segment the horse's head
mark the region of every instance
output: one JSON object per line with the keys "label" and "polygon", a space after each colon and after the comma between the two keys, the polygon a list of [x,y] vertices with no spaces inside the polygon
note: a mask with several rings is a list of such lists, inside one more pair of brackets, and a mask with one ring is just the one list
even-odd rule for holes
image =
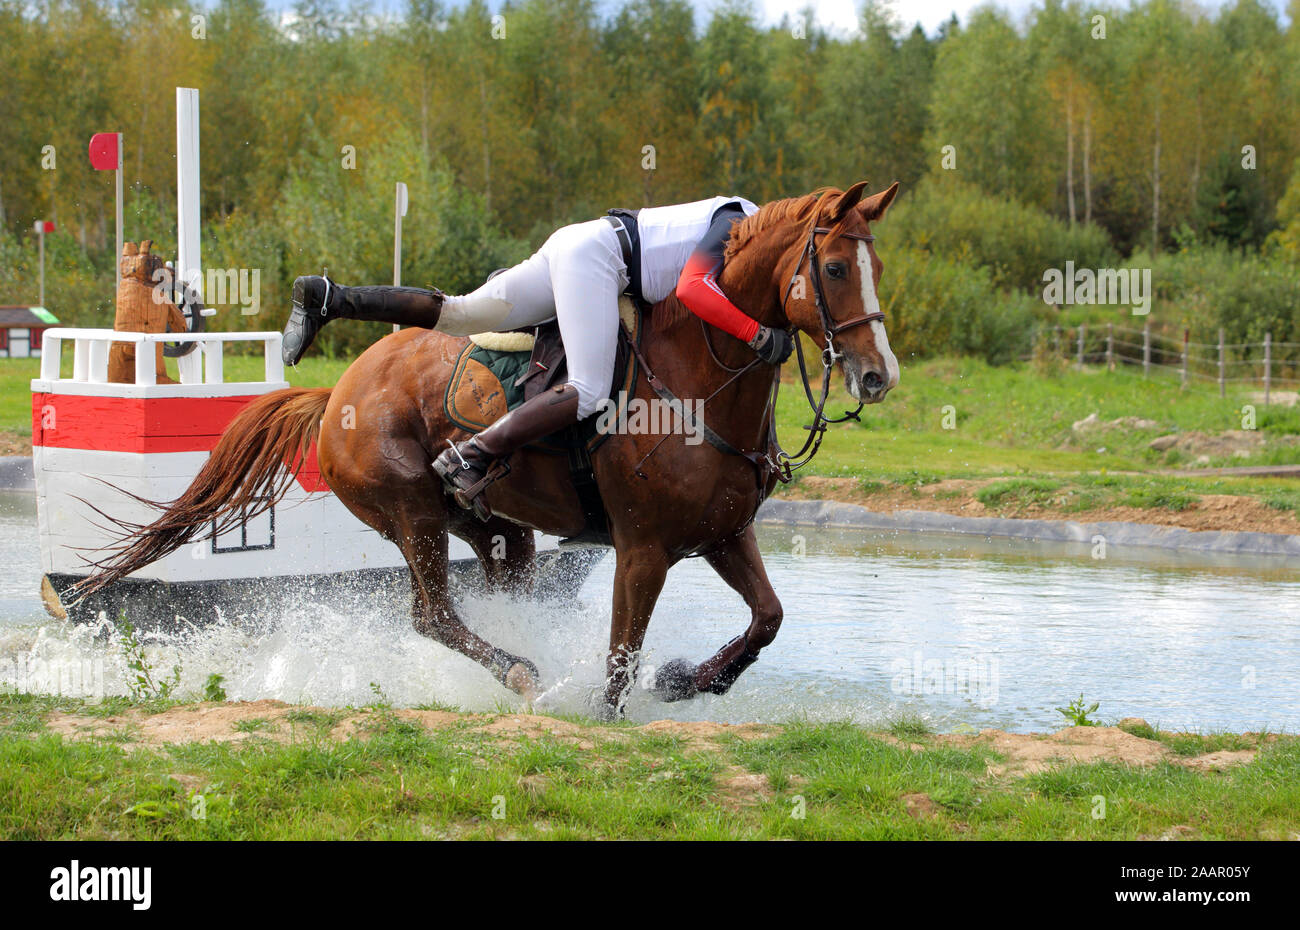
{"label": "horse's head", "polygon": [[[779,288],[778,318],[806,334],[824,351],[830,349],[832,359],[840,362],[848,392],[861,403],[879,403],[899,381],[899,365],[889,343],[876,291],[884,268],[874,246],[869,224],[881,218],[897,193],[898,184],[864,199],[865,180],[844,191],[830,190],[769,206],[777,208],[773,220],[783,212],[787,222],[764,224],[773,234],[767,242],[782,252],[770,266],[773,277],[767,286]],[[784,226],[784,235],[775,235]]]}

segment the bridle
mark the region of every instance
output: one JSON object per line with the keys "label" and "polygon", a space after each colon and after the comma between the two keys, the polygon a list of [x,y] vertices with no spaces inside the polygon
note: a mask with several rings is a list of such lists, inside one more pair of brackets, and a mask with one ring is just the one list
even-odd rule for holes
{"label": "bridle", "polygon": [[[757,470],[759,478],[759,502],[764,497],[768,476],[773,475],[782,483],[790,483],[794,471],[810,463],[817,453],[827,428],[831,424],[860,419],[859,415],[865,403],[860,401],[856,409],[834,419],[824,415],[835,363],[844,356],[835,350],[833,338],[849,330],[886,317],[882,311],[865,313],[844,321],[836,321],[829,312],[816,259],[816,236],[830,234],[830,229],[814,225],[782,299],[781,306],[788,320],[787,304],[805,262],[809,263],[814,300],[826,345],[822,352],[823,375],[820,397],[815,401],[797,328],[791,325],[787,330],[794,340],[803,388],[813,415],[813,423],[803,428],[810,433],[802,447],[792,456],[783,449],[776,434],[774,411],[780,384],[779,374],[774,377],[765,412],[769,438],[768,451],[747,452],[735,448],[700,419],[698,425],[707,441],[724,454],[733,454],[749,460]],[[700,318],[705,344],[714,363],[732,375],[705,399],[705,404],[762,362],[757,357],[739,368],[726,365],[715,353],[707,324]],[[674,402],[677,398],[653,373],[636,343],[629,335],[628,342],[653,390],[663,399]],[[634,473],[641,478],[649,477],[641,468],[667,438],[667,434],[634,466]],[[867,242],[876,241],[871,234],[840,233],[846,238]]]}
{"label": "bridle", "polygon": [[[836,321],[831,315],[826,301],[816,254],[816,236],[830,234],[831,229],[815,226],[810,231],[806,245],[782,298],[782,310],[788,321],[787,303],[806,261],[809,267],[814,299],[825,343],[822,353],[823,376],[819,399],[814,399],[801,342],[796,328],[792,324],[788,329],[794,341],[802,385],[813,416],[813,423],[804,427],[809,434],[801,448],[792,455],[782,449],[776,435],[774,416],[769,422],[772,440],[777,449],[774,465],[778,479],[787,484],[792,478],[792,473],[810,463],[817,453],[829,425],[857,419],[866,402],[860,401],[855,409],[835,418],[828,417],[823,413],[829,394],[834,365],[843,355],[835,350],[834,338],[850,329],[886,318],[881,311],[865,313],[844,321]],[[876,239],[873,235],[844,232],[843,237],[869,243]],[[778,377],[775,382],[769,407],[771,418],[780,381]]]}

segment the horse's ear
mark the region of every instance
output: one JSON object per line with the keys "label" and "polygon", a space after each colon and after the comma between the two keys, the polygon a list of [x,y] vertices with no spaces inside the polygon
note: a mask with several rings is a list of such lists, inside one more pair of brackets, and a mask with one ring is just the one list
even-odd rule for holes
{"label": "horse's ear", "polygon": [[862,201],[858,207],[867,222],[874,222],[882,217],[896,196],[900,183],[896,181],[889,188]]}
{"label": "horse's ear", "polygon": [[861,199],[863,193],[868,186],[868,182],[864,180],[855,184],[833,199],[828,208],[826,214],[827,221],[833,224],[837,222],[845,216],[849,210],[856,206]]}
{"label": "horse's ear", "polygon": [[123,255],[125,256],[136,255],[138,251],[136,243],[132,242],[125,242],[123,245]]}
{"label": "horse's ear", "polygon": [[145,254],[149,253],[153,244],[151,240],[145,240],[140,241],[140,253]]}

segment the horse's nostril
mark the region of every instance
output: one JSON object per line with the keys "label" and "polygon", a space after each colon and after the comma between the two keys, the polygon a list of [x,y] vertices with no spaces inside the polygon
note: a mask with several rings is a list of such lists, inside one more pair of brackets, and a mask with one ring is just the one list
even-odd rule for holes
{"label": "horse's nostril", "polygon": [[868,393],[874,393],[880,390],[884,386],[884,381],[880,374],[874,371],[871,371],[864,374],[862,378],[862,384]]}

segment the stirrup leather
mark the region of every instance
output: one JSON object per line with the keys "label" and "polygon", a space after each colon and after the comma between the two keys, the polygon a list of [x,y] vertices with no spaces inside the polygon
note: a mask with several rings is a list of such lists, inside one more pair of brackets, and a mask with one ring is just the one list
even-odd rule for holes
{"label": "stirrup leather", "polygon": [[495,460],[481,477],[467,487],[457,487],[454,493],[454,498],[459,505],[466,509],[473,509],[478,513],[481,507],[490,518],[491,512],[486,503],[479,499],[483,491],[494,482],[510,473],[509,464],[503,460]]}
{"label": "stirrup leather", "polygon": [[[472,510],[484,523],[491,518],[491,510],[480,495],[492,483],[510,472],[509,464],[503,459],[493,460],[483,469],[467,460],[454,442],[447,440],[449,450],[444,452],[435,463],[435,469],[440,475],[457,504],[464,509]],[[453,457],[448,468],[442,463]]]}

